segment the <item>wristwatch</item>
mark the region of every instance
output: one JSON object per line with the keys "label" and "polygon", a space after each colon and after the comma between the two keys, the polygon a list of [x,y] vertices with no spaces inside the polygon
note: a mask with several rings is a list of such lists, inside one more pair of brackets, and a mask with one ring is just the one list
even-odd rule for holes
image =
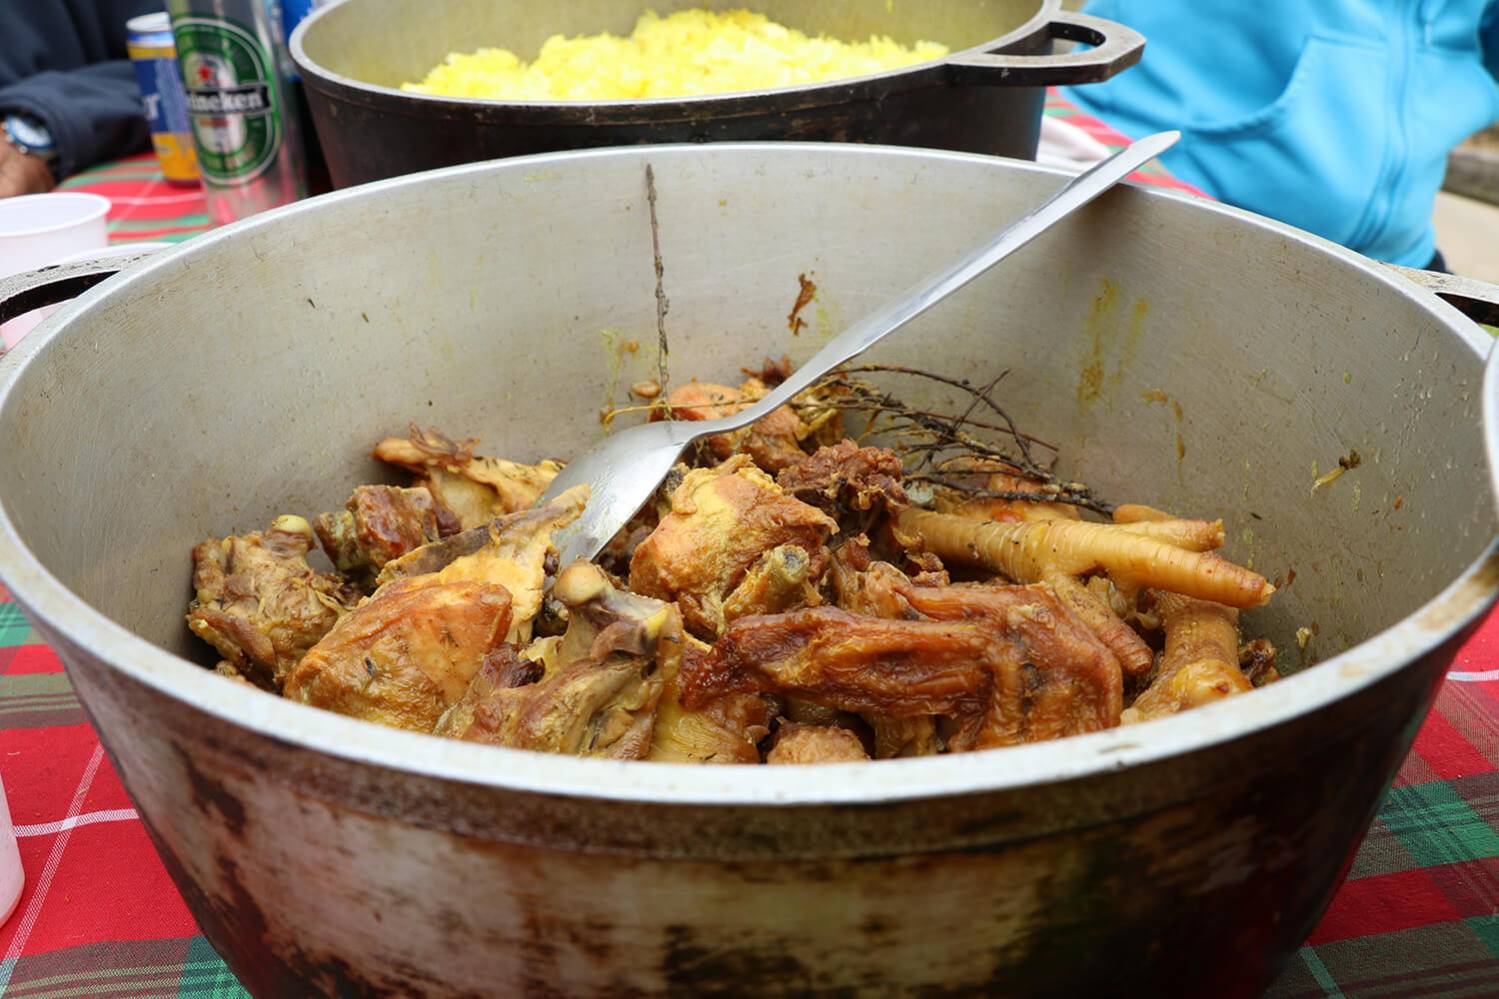
{"label": "wristwatch", "polygon": [[56,177],[59,153],[53,136],[43,123],[33,117],[17,112],[10,112],[5,115],[0,125],[6,139],[22,153],[39,158]]}

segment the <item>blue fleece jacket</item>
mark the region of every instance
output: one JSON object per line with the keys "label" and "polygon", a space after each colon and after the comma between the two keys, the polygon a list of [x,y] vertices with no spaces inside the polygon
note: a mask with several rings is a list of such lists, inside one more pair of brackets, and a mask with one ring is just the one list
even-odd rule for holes
{"label": "blue fleece jacket", "polygon": [[1067,91],[1071,100],[1128,134],[1136,136],[1165,128],[1181,128],[1184,138],[1164,159],[1174,173],[1226,202],[1296,225],[1381,260],[1424,267],[1436,250],[1431,216],[1449,152],[1462,139],[1499,119],[1499,0],[1092,0],[1087,11],[1132,26],[1147,36],[1143,62],[1112,80]]}
{"label": "blue fleece jacket", "polygon": [[0,116],[9,111],[24,112],[45,122],[60,150],[59,172],[63,177],[97,163],[146,148],[149,136],[132,64],[127,60],[125,23],[132,16],[164,9],[164,0],[0,0]]}

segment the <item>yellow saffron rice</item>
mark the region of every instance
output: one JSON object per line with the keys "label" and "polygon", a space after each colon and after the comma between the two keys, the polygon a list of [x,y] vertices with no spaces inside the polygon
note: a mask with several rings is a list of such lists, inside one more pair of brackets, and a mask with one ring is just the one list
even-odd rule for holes
{"label": "yellow saffron rice", "polygon": [[821,36],[813,38],[744,9],[720,12],[692,9],[661,17],[649,11],[641,15],[628,39],[608,34],[569,38],[555,34],[545,42],[535,60],[527,63],[507,49],[485,48],[472,53],[452,53],[420,82],[402,84],[407,92],[506,100],[583,101],[678,97],[793,86],[885,71],[946,56],[947,47],[923,40],[908,48],[880,35],[853,44]]}

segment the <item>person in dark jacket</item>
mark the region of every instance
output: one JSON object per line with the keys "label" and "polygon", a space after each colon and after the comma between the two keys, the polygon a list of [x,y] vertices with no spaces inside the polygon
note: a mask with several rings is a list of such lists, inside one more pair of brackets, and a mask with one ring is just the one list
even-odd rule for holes
{"label": "person in dark jacket", "polygon": [[46,192],[67,176],[98,163],[145,149],[150,140],[136,81],[126,50],[126,21],[135,16],[163,10],[164,0],[6,0],[0,13],[0,197]]}

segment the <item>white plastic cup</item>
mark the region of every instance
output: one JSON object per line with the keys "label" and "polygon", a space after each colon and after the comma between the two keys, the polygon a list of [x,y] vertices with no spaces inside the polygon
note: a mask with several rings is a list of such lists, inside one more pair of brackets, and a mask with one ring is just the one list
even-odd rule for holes
{"label": "white plastic cup", "polygon": [[[102,196],[78,192],[54,192],[46,194],[22,196],[0,199],[0,279],[60,262],[66,259],[103,250],[107,246],[106,217],[112,203]],[[56,308],[47,307],[24,314],[0,326],[0,339],[8,350]]]}
{"label": "white plastic cup", "polygon": [[107,244],[105,219],[112,203],[100,195],[77,192],[53,192],[0,199],[0,278],[43,267],[84,251],[103,249]]}
{"label": "white plastic cup", "polygon": [[0,784],[0,924],[4,923],[15,910],[23,889],[25,878],[13,826],[4,793],[3,784]]}

